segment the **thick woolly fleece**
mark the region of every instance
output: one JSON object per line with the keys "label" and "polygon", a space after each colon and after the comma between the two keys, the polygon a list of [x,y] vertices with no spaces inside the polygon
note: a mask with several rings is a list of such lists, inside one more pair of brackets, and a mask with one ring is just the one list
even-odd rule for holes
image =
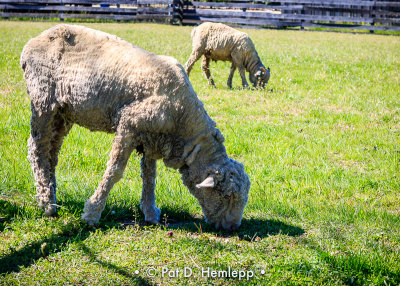
{"label": "thick woolly fleece", "polygon": [[223,142],[224,138],[205,110],[193,89],[183,68],[173,57],[159,56],[143,50],[113,35],[76,25],[58,25],[30,40],[24,48],[21,57],[21,63],[31,102],[31,133],[28,143],[30,160],[35,178],[39,205],[44,208],[47,216],[56,212],[56,184],[55,171],[58,155],[64,138],[75,123],[94,131],[113,132],[115,136],[106,171],[101,182],[92,197],[86,202],[82,218],[90,223],[97,223],[105,206],[107,197],[112,187],[122,176],[128,160],[134,149],[143,155],[141,166],[143,183],[141,206],[147,222],[158,223],[161,211],[155,206],[155,195],[156,159],[163,159],[166,166],[180,170],[184,183],[199,201],[207,219],[218,227],[234,229],[240,225],[243,209],[247,200],[250,183],[242,164],[228,158]]}
{"label": "thick woolly fleece", "polygon": [[218,23],[205,22],[192,30],[191,36],[192,38],[192,52],[188,60],[185,65],[185,69],[188,75],[193,67],[194,63],[204,55],[201,65],[203,71],[210,85],[215,85],[209,69],[209,64],[211,60],[217,61],[219,60],[232,62],[230,74],[227,83],[228,87],[232,88],[232,80],[234,72],[238,67],[242,80],[243,87],[247,87],[248,85],[245,75],[245,70],[249,73],[251,82],[255,87],[264,86],[268,82],[270,75],[269,67],[267,70],[260,59],[253,43],[248,34],[241,32],[226,25]]}

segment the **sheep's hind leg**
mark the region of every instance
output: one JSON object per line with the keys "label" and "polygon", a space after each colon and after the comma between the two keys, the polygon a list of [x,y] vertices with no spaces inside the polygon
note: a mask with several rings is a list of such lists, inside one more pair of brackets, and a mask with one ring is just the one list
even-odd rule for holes
{"label": "sheep's hind leg", "polygon": [[42,113],[37,112],[32,104],[31,133],[28,142],[28,157],[33,171],[36,184],[37,195],[36,196],[39,206],[44,209],[45,215],[50,216],[56,214],[56,193],[55,184],[50,173],[51,165],[50,151],[51,147],[52,130],[54,115],[55,111],[40,112]]}
{"label": "sheep's hind leg", "polygon": [[81,218],[90,224],[94,224],[99,222],[101,214],[104,209],[108,195],[113,186],[121,179],[125,168],[131,154],[134,148],[133,134],[120,134],[117,132],[116,136],[115,136],[106,171],[101,182],[95,192],[85,204],[84,211]]}
{"label": "sheep's hind leg", "polygon": [[141,203],[140,207],[143,212],[145,216],[145,221],[154,224],[158,224],[160,220],[161,211],[155,205],[155,196],[156,174],[156,160],[147,157],[144,154],[141,161],[141,176],[143,181],[143,185]]}
{"label": "sheep's hind leg", "polygon": [[211,58],[204,55],[203,58],[201,65],[201,67],[208,81],[209,85],[215,86],[215,84],[210,72],[209,66]]}
{"label": "sheep's hind leg", "polygon": [[229,76],[227,82],[227,84],[228,88],[232,88],[232,81],[234,73],[236,69],[236,67],[234,63],[232,63]]}
{"label": "sheep's hind leg", "polygon": [[57,113],[54,118],[52,128],[52,134],[50,152],[50,178],[51,182],[54,187],[54,195],[56,198],[56,186],[57,188],[55,172],[58,161],[58,155],[62,145],[64,137],[67,135],[72,127],[72,123],[65,121],[61,114]]}
{"label": "sheep's hind leg", "polygon": [[185,70],[188,76],[189,76],[190,73],[196,61],[198,61],[200,58],[204,53],[199,51],[198,49],[194,49],[191,54],[188,60],[185,64]]}

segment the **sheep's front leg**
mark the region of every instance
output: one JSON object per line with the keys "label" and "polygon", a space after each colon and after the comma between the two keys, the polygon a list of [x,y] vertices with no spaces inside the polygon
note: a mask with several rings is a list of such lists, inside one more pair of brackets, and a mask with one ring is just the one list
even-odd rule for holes
{"label": "sheep's front leg", "polygon": [[245,70],[243,66],[243,65],[238,68],[242,79],[242,85],[244,88],[248,88],[249,86],[248,82],[247,82],[245,74]]}
{"label": "sheep's front leg", "polygon": [[145,216],[145,221],[154,224],[158,224],[160,220],[161,210],[155,206],[155,196],[156,174],[156,160],[147,157],[144,154],[141,161],[141,175],[143,182],[141,204],[140,206]]}
{"label": "sheep's front leg", "polygon": [[232,88],[232,81],[234,73],[236,69],[236,65],[235,67],[234,63],[232,63],[229,76],[227,82],[227,84],[228,88]]}
{"label": "sheep's front leg", "polygon": [[89,200],[85,203],[84,212],[81,218],[90,224],[98,223],[99,219],[100,221],[101,214],[105,206],[108,195],[114,184],[118,182],[122,177],[125,167],[134,148],[133,135],[131,134],[117,134],[114,139],[109,161],[107,165],[107,168],[102,181],[95,192]]}
{"label": "sheep's front leg", "polygon": [[244,65],[243,67],[243,62],[242,58],[239,54],[234,52],[234,53],[231,54],[233,63],[238,69],[242,80],[242,86],[247,88],[249,85],[246,79],[245,70]]}

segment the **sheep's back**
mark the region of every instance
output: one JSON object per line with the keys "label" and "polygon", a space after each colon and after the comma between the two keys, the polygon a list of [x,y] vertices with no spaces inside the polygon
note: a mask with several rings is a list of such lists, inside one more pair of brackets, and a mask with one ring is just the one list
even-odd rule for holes
{"label": "sheep's back", "polygon": [[231,53],[235,50],[241,53],[246,52],[255,48],[249,36],[245,33],[232,28],[226,25],[218,23],[214,23],[206,22],[196,28],[196,32],[194,36],[193,42],[198,45],[201,41],[201,45],[205,48],[206,53],[214,60],[231,60]]}
{"label": "sheep's back", "polygon": [[[207,125],[209,120],[197,97],[183,68],[174,58],[165,56],[159,56],[141,49],[115,36],[80,26],[70,25],[59,25],[44,32],[27,43],[21,55],[21,62],[32,103],[39,110],[44,110],[48,105],[65,107],[68,111],[68,115],[72,121],[93,130],[114,131],[119,120],[119,112],[122,107],[130,105],[151,110],[148,120],[158,120],[165,117],[175,122],[179,118],[185,118],[185,124],[192,121],[199,125],[199,117]],[[177,124],[173,122],[165,125],[170,126]]]}

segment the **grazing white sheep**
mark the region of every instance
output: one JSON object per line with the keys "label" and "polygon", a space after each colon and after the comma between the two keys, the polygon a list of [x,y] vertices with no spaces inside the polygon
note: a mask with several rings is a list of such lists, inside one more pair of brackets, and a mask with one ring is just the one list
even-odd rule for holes
{"label": "grazing white sheep", "polygon": [[82,218],[89,223],[97,223],[105,206],[107,197],[112,187],[122,176],[131,152],[135,149],[143,155],[141,165],[143,184],[141,206],[147,222],[158,223],[161,211],[155,206],[156,159],[163,159],[166,166],[179,169],[184,183],[198,200],[208,221],[218,228],[233,230],[239,227],[248,195],[250,183],[242,165],[227,156],[222,135],[206,112],[203,105],[197,97],[183,68],[174,58],[156,55],[143,50],[113,35],[80,26],[70,25],[59,25],[44,32],[27,43],[21,55],[21,65],[31,101],[31,132],[29,140],[29,157],[35,178],[39,205],[45,209],[45,214],[52,215],[56,212],[56,184],[55,171],[58,155],[63,139],[75,123],[94,131],[102,131],[116,133],[103,179],[95,192],[85,205]]}
{"label": "grazing white sheep", "polygon": [[231,68],[227,83],[228,88],[232,88],[232,78],[237,67],[241,76],[243,87],[248,87],[248,83],[245,74],[245,69],[249,74],[249,78],[254,87],[263,87],[268,83],[270,76],[270,68],[266,69],[259,57],[253,43],[248,34],[241,32],[226,25],[218,23],[205,22],[192,30],[191,36],[192,38],[192,52],[188,60],[185,65],[185,69],[188,75],[189,75],[195,62],[203,56],[201,67],[210,85],[215,85],[209,69],[209,64],[211,60],[217,61],[219,60],[232,62]]}

